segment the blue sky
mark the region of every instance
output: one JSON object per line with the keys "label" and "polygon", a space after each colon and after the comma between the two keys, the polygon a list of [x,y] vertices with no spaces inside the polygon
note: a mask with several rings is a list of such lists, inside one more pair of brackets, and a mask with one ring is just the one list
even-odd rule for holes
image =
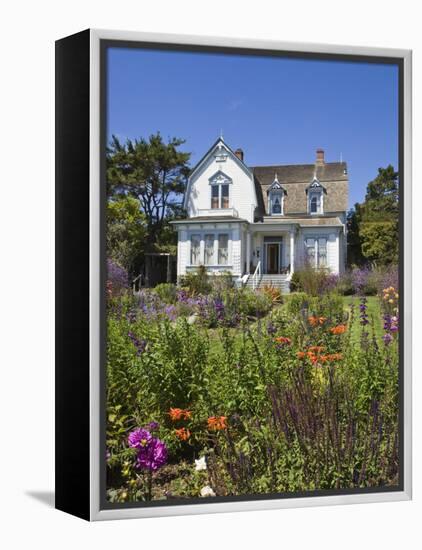
{"label": "blue sky", "polygon": [[378,168],[392,164],[398,167],[398,68],[390,65],[213,54],[110,48],[108,52],[108,97],[107,132],[109,137],[114,133],[120,139],[146,137],[158,131],[166,138],[175,136],[186,139],[183,149],[192,152],[191,163],[195,164],[216,140],[222,130],[225,141],[234,149],[242,147],[247,165],[314,163],[316,148],[323,147],[327,163],[337,161],[342,157],[348,164],[350,183],[349,205],[363,201],[367,183],[376,176]]}

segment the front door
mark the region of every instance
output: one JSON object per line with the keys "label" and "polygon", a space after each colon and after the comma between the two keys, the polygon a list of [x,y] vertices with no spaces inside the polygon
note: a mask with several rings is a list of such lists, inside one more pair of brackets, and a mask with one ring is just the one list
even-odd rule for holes
{"label": "front door", "polygon": [[266,270],[268,274],[278,274],[279,270],[279,243],[269,243],[267,246],[267,270]]}

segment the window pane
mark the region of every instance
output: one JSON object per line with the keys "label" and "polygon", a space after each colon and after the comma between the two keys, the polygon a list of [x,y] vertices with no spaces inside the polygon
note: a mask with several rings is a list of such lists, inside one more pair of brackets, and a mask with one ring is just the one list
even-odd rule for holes
{"label": "window pane", "polygon": [[327,265],[327,240],[324,238],[322,238],[318,240],[318,263],[319,267],[326,267]]}
{"label": "window pane", "polygon": [[275,214],[281,214],[281,197],[277,195],[273,197],[272,202],[272,213]]}
{"label": "window pane", "polygon": [[204,243],[205,265],[209,265],[214,263],[214,235],[212,234],[206,234],[204,238],[205,244]]}
{"label": "window pane", "polygon": [[306,262],[312,267],[316,266],[315,265],[315,243],[314,239],[306,239],[305,244],[306,258]]}
{"label": "window pane", "polygon": [[191,265],[199,265],[200,261],[200,235],[192,235],[191,238]]}
{"label": "window pane", "polygon": [[227,184],[225,184],[221,186],[221,200],[222,204],[221,205],[222,208],[228,208],[229,206],[229,185]]}
{"label": "window pane", "polygon": [[211,188],[211,208],[214,209],[219,208],[219,186],[217,185],[212,185]]}
{"label": "window pane", "polygon": [[221,265],[227,265],[228,263],[228,235],[226,234],[220,234],[218,237],[218,264]]}
{"label": "window pane", "polygon": [[314,195],[311,197],[310,208],[311,213],[317,213],[318,211],[318,200],[316,195]]}

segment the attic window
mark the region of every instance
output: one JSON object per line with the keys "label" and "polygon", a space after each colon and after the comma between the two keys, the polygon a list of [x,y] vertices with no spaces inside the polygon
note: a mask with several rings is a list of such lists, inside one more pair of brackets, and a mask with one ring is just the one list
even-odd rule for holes
{"label": "attic window", "polygon": [[309,192],[308,196],[309,204],[309,213],[314,215],[317,214],[322,214],[323,212],[323,194],[322,190],[317,190],[319,191],[313,191]]}
{"label": "attic window", "polygon": [[323,197],[325,189],[324,188],[315,176],[313,180],[306,190],[308,197],[308,212],[312,215],[323,214]]}
{"label": "attic window", "polygon": [[284,191],[278,179],[276,174],[273,182],[271,186],[268,191],[268,209],[270,215],[283,215],[284,197]]}
{"label": "attic window", "polygon": [[211,209],[229,209],[229,190],[232,180],[227,176],[223,172],[219,171],[210,179],[211,193]]}
{"label": "attic window", "polygon": [[272,191],[270,194],[270,211],[271,215],[280,215],[283,213],[282,210],[282,205],[283,201],[282,194],[279,192]]}

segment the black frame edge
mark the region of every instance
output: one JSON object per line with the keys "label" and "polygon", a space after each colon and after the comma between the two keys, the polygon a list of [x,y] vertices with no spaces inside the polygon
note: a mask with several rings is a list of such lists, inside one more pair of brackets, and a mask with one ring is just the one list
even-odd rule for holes
{"label": "black frame edge", "polygon": [[86,520],[90,519],[90,454],[89,340],[90,336],[89,323],[89,179],[90,83],[90,29],[56,41],[55,46],[55,66],[56,70],[55,91],[55,109],[56,123],[55,130],[56,230],[55,237],[56,269],[55,311],[56,315],[55,352],[55,508]]}

